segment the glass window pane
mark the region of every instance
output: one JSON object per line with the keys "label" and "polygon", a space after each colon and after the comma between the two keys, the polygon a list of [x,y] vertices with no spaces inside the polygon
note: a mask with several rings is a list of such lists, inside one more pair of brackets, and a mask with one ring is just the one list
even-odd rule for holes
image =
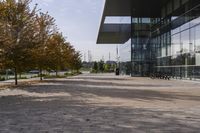
{"label": "glass window pane", "polygon": [[167,13],[168,15],[172,13],[172,2],[170,1],[167,5]]}
{"label": "glass window pane", "polygon": [[190,52],[194,52],[195,48],[195,41],[196,43],[195,38],[195,28],[196,27],[190,29]]}
{"label": "glass window pane", "polygon": [[182,0],[182,4],[184,4],[189,0]]}
{"label": "glass window pane", "polygon": [[195,51],[198,52],[200,51],[200,26],[196,26],[195,29],[195,42],[196,40],[195,45],[196,43],[195,47]]}
{"label": "glass window pane", "polygon": [[178,9],[180,6],[180,1],[178,0],[174,0],[174,10]]}
{"label": "glass window pane", "polygon": [[182,53],[188,53],[189,51],[189,47],[190,43],[189,38],[189,30],[188,30],[181,32],[181,42],[183,46],[181,50]]}
{"label": "glass window pane", "polygon": [[166,15],[166,12],[165,7],[163,7],[161,12],[163,19]]}
{"label": "glass window pane", "polygon": [[200,24],[200,17],[199,17],[191,21],[190,22],[190,27],[194,26],[198,24]]}
{"label": "glass window pane", "polygon": [[175,56],[178,54],[180,54],[180,34],[175,34],[177,35],[173,35],[172,38],[172,55]]}

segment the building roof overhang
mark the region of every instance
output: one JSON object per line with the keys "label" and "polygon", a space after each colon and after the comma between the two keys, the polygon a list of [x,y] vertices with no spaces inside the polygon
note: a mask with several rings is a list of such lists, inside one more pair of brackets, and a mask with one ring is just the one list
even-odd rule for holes
{"label": "building roof overhang", "polygon": [[101,27],[101,32],[99,34],[98,38],[97,43],[102,44],[122,44],[126,42],[130,37],[130,33],[131,25],[129,24],[103,24]]}
{"label": "building roof overhang", "polygon": [[161,7],[168,1],[166,0],[106,0],[102,17],[99,31],[97,40],[97,44],[122,44],[129,40],[130,37],[131,23],[129,24],[123,24],[108,23],[110,24],[105,23],[106,17],[123,17],[125,16],[141,18],[160,18],[161,16]]}

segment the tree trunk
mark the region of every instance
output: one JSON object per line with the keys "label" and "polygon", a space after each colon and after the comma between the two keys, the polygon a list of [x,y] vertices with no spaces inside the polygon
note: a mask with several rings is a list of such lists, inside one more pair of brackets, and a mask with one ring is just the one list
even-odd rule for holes
{"label": "tree trunk", "polygon": [[14,70],[15,68],[14,72],[15,70],[15,85],[18,85],[18,81],[17,72],[17,68],[15,66]]}
{"label": "tree trunk", "polygon": [[42,81],[43,80],[42,75],[42,69],[40,69],[40,81]]}
{"label": "tree trunk", "polygon": [[59,70],[58,66],[56,66],[56,78],[58,75],[58,70]]}

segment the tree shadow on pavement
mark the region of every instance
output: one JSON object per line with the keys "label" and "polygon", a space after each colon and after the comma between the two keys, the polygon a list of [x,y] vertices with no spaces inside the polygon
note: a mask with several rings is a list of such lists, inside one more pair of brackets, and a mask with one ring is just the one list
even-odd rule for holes
{"label": "tree shadow on pavement", "polygon": [[200,131],[200,116],[196,116],[189,114],[184,114],[180,111],[164,111],[153,109],[141,109],[124,107],[104,106],[99,106],[94,103],[89,104],[71,97],[49,97],[49,99],[40,97],[13,96],[8,96],[0,99],[0,119],[1,117],[0,126],[0,132],[14,132],[18,133],[25,132],[68,132],[72,133],[93,132],[101,132],[116,133],[127,132],[125,133],[140,132],[144,133],[149,132],[157,133],[164,132],[162,133],[182,132],[180,133],[196,132]]}
{"label": "tree shadow on pavement", "polygon": [[116,83],[111,83],[102,81],[98,82],[66,79],[67,80],[47,80],[39,84],[28,85],[17,88],[13,88],[9,91],[17,90],[22,92],[16,94],[0,96],[0,132],[15,132],[19,133],[28,132],[38,133],[49,132],[69,132],[71,133],[94,132],[123,133],[121,132],[130,133],[136,132],[143,133],[149,132],[156,133],[173,133],[182,132],[180,133],[196,132],[200,132],[200,115],[197,113],[191,113],[180,110],[164,110],[156,108],[137,108],[125,106],[113,106],[112,103],[107,104],[105,103],[101,104],[96,101],[87,102],[87,98],[96,97],[103,97],[126,99],[138,101],[146,101],[147,103],[155,100],[160,101],[167,101],[171,102],[174,100],[189,100],[200,101],[200,97],[182,93],[167,92],[151,89],[155,87],[166,87],[165,85],[151,84],[145,83],[144,85],[140,84],[132,84],[127,85],[120,82]]}
{"label": "tree shadow on pavement", "polygon": [[[86,94],[90,94],[102,97],[120,98],[136,100],[145,100],[149,101],[156,100],[164,101],[183,100],[189,100],[200,101],[200,97],[198,96],[191,95],[187,94],[187,95],[183,93],[170,92],[148,89],[151,87],[155,88],[158,87],[165,87],[169,85],[149,85],[147,84],[143,85],[141,84],[127,85],[116,83],[118,84],[112,83],[108,83],[84,81],[60,81],[53,80],[44,82],[48,83],[52,83],[51,84],[43,85],[34,85],[27,87],[25,87],[25,90],[29,92],[44,93],[70,93],[71,95],[83,97],[83,93]],[[141,89],[136,89],[138,88],[143,88]]]}

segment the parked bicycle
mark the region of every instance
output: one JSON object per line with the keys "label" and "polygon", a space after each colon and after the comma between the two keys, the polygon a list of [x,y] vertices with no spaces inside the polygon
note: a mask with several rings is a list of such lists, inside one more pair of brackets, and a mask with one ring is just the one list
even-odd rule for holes
{"label": "parked bicycle", "polygon": [[171,74],[158,72],[154,72],[156,73],[151,73],[150,76],[150,78],[155,79],[161,79],[170,80],[171,76]]}

